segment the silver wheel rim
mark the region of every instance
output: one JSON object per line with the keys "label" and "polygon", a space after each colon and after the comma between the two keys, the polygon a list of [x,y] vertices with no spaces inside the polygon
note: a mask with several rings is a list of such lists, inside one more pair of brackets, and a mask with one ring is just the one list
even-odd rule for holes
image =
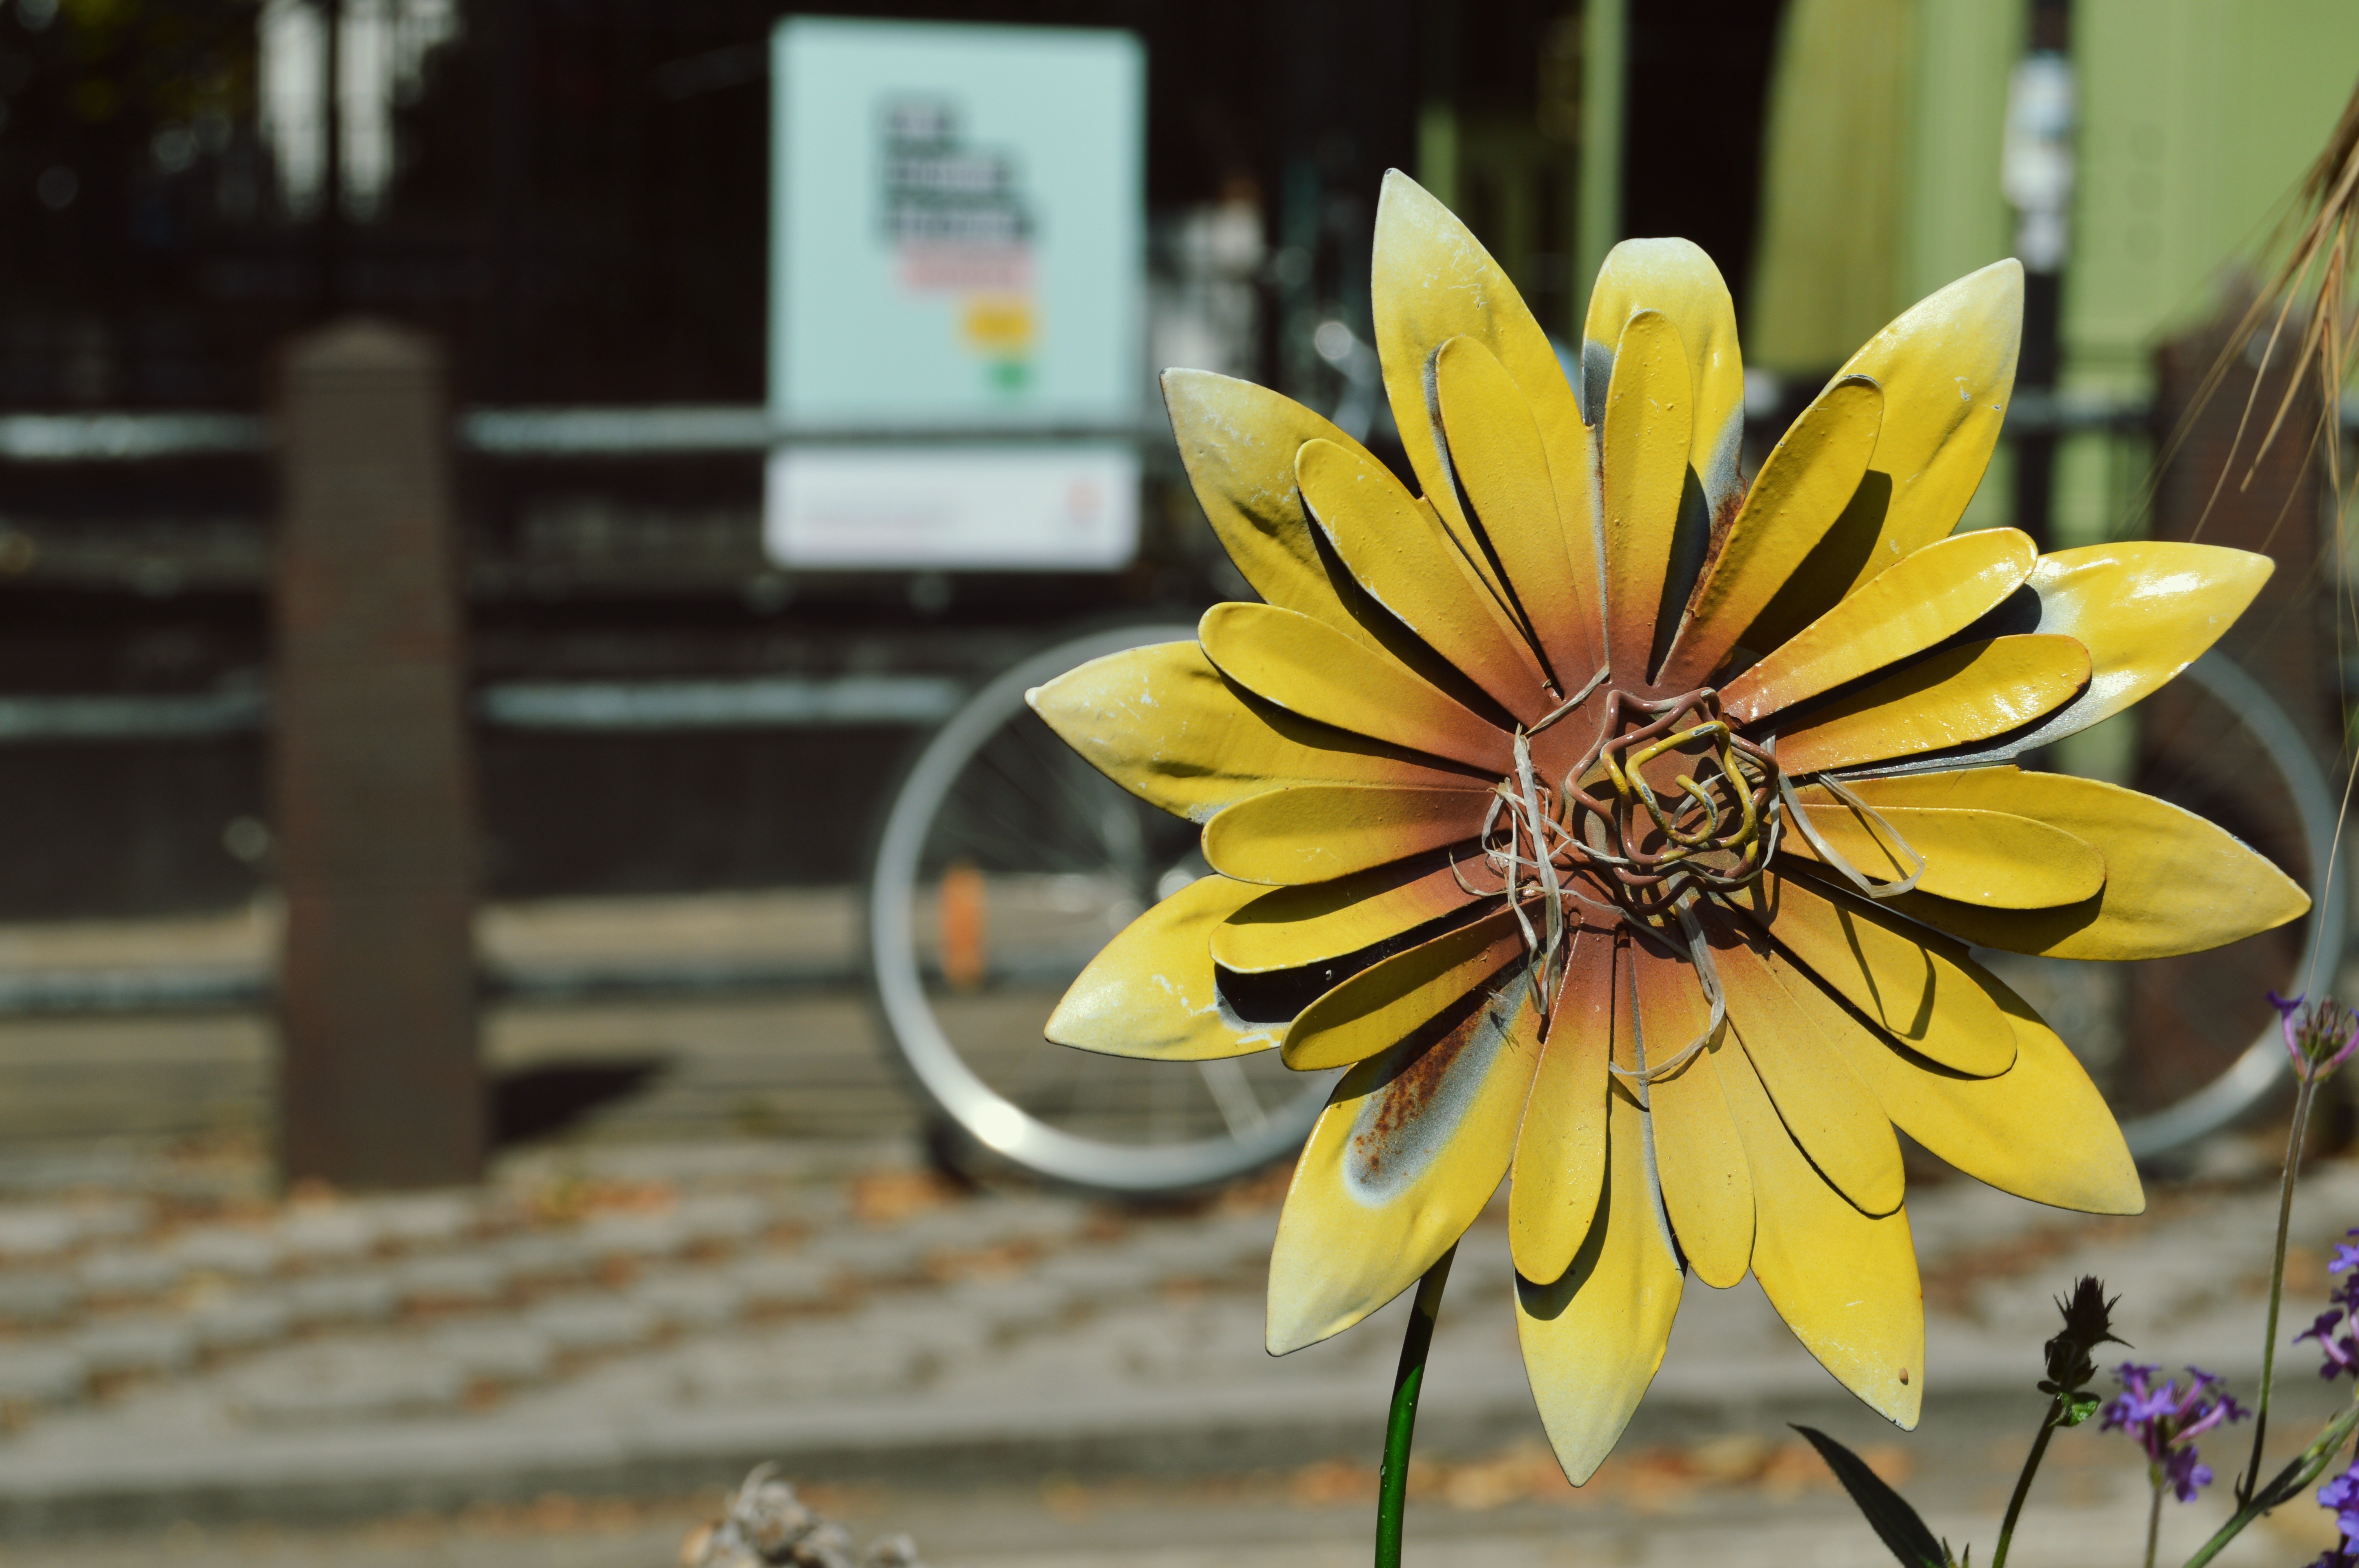
{"label": "silver wheel rim", "polygon": [[[1155,643],[1193,639],[1193,626],[1175,624],[1115,629],[1067,642],[1027,659],[986,685],[936,733],[911,771],[891,809],[872,877],[868,914],[872,971],[894,1043],[927,1095],[970,1137],[1002,1158],[1051,1179],[1126,1194],[1173,1191],[1212,1184],[1261,1165],[1299,1146],[1319,1112],[1332,1075],[1318,1075],[1252,1133],[1166,1144],[1121,1143],[1082,1137],[1041,1120],[993,1088],[966,1063],[936,1018],[927,997],[910,933],[919,862],[929,829],[964,763],[1007,719],[1022,709],[1025,691],[1093,658]],[[2340,963],[2346,933],[2345,896],[2335,875],[2335,808],[2328,784],[2290,719],[2260,685],[2226,656],[2213,651],[2182,672],[2248,726],[2275,764],[2297,813],[2314,903],[2300,957],[2287,990]],[[2131,1154],[2144,1160],[2171,1152],[2230,1125],[2277,1087],[2289,1068],[2277,1027],[2268,1024],[2219,1077],[2175,1105],[2121,1123]]]}
{"label": "silver wheel rim", "polygon": [[1120,1193],[1170,1192],[1206,1185],[1258,1167],[1299,1147],[1322,1106],[1334,1074],[1305,1074],[1303,1089],[1270,1110],[1261,1127],[1244,1133],[1163,1144],[1125,1143],[1083,1137],[1040,1119],[994,1088],[970,1065],[942,1027],[928,997],[912,935],[922,855],[931,826],[968,760],[1011,718],[1024,710],[1026,691],[1093,659],[1157,643],[1194,640],[1193,624],[1122,627],[1075,639],[1028,658],[984,685],[932,738],[906,778],[888,816],[871,878],[868,935],[874,981],[892,1040],[925,1093],[972,1139],[1001,1158],[1053,1180]]}
{"label": "silver wheel rim", "polygon": [[[2328,783],[2291,719],[2252,676],[2223,654],[2212,651],[2182,672],[2251,729],[2284,782],[2299,818],[2314,903],[2301,957],[2284,992],[2294,995],[2310,977],[2331,986],[2345,944],[2346,896],[2335,869],[2336,809]],[[2277,1027],[2270,1023],[2218,1078],[2184,1099],[2156,1112],[2123,1122],[2122,1130],[2133,1156],[2142,1159],[2166,1153],[2224,1128],[2259,1102],[2282,1080],[2290,1066]]]}

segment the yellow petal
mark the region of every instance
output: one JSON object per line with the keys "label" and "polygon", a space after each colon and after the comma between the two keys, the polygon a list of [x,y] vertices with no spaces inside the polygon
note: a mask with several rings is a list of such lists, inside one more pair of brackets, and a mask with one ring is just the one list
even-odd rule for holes
{"label": "yellow petal", "polygon": [[1903,556],[1951,533],[1981,482],[2010,399],[2021,328],[2023,287],[2020,265],[2010,258],[1961,278],[1911,308],[1871,340],[1838,373],[1870,377],[1882,387],[1886,405],[1875,454],[1849,506],[1772,604],[1750,641],[1758,648],[1773,647]]}
{"label": "yellow petal", "polygon": [[1905,1207],[1877,1218],[1864,1215],[1821,1177],[1791,1138],[1758,1079],[1751,1073],[1730,1070],[1722,1075],[1724,1096],[1740,1133],[1754,1179],[1756,1218],[1752,1268],[1772,1304],[1811,1354],[1849,1390],[1905,1430],[1914,1428],[1920,1409],[1924,1358],[1922,1296]]}
{"label": "yellow petal", "polygon": [[1513,765],[1513,749],[1506,734],[1391,658],[1343,636],[1319,621],[1267,604],[1223,603],[1207,611],[1198,631],[1205,652],[1221,672],[1256,695],[1298,715],[1383,741],[1502,775]]}
{"label": "yellow petal", "polygon": [[1279,1044],[1284,1027],[1248,1022],[1237,1017],[1218,990],[1209,939],[1220,922],[1265,890],[1214,875],[1202,877],[1138,916],[1093,959],[1071,987],[1047,1023],[1046,1036],[1052,1043],[1111,1054],[1175,1061],[1196,1061],[1245,1054]]}
{"label": "yellow petal", "polygon": [[1538,1054],[1536,1021],[1526,987],[1507,987],[1440,1041],[1408,1043],[1353,1068],[1338,1084],[1295,1169],[1271,1257],[1266,1343],[1271,1354],[1284,1354],[1348,1329],[1413,1282],[1461,1236],[1497,1190]]}
{"label": "yellow petal", "polygon": [[1265,973],[1294,969],[1346,957],[1397,939],[1430,923],[1467,911],[1479,901],[1465,891],[1446,855],[1399,861],[1328,881],[1264,891],[1212,929],[1211,946],[1213,959],[1223,968],[1241,973]]}
{"label": "yellow petal", "polygon": [[1993,1077],[1961,1076],[1875,1038],[1867,1030],[1836,1030],[1834,1039],[1850,1065],[1900,1130],[1948,1163],[1989,1184],[2027,1199],[2085,1212],[2123,1215],[2142,1213],[2145,1200],[2136,1167],[2111,1111],[2073,1054],[2020,999],[1986,973],[1984,982],[2006,1000],[2019,1046],[2011,1070]]}
{"label": "yellow petal", "polygon": [[1429,646],[1448,665],[1526,724],[1545,713],[1538,701],[1543,674],[1521,632],[1443,531],[1433,513],[1409,495],[1387,469],[1366,453],[1322,440],[1304,445],[1296,461],[1302,498],[1361,589]]}
{"label": "yellow petal", "polygon": [[1473,838],[1480,830],[1494,795],[1492,792],[1310,784],[1271,790],[1226,807],[1206,824],[1201,847],[1213,870],[1241,880],[1274,885],[1293,885],[1338,878]]}
{"label": "yellow petal", "polygon": [[2016,1035],[1984,972],[1969,961],[1962,946],[1891,917],[1866,902],[1819,888],[1807,879],[1771,875],[1730,900],[1821,982],[1916,1053],[1961,1074],[1983,1077],[2005,1072],[2016,1058]]}
{"label": "yellow petal", "polygon": [[1395,748],[1305,719],[1243,694],[1219,674],[1195,641],[1141,647],[1093,661],[1027,694],[1031,707],[1062,740],[1114,782],[1163,810],[1202,822],[1230,805],[1288,784],[1331,782],[1425,787],[1465,787],[1475,782],[1467,775],[1416,758]]}
{"label": "yellow petal", "polygon": [[[1843,511],[1858,486],[1874,447],[1882,415],[1882,390],[1862,377],[1835,382],[1819,395],[1775,446],[1748,492],[1725,541],[1711,564],[1662,675],[1662,685],[1679,689],[1706,683]],[[1785,640],[1780,634],[1761,646],[1773,648]]]}
{"label": "yellow petal", "polygon": [[[1725,1064],[1739,1048],[1724,1027],[1708,1048],[1697,1053],[1676,1074],[1647,1086],[1658,1180],[1674,1237],[1701,1280],[1716,1288],[1730,1288],[1744,1278],[1750,1258],[1755,1227],[1750,1172],[1720,1087]],[[1665,1062],[1701,1033],[1710,1020],[1710,1011],[1691,966],[1634,943],[1629,950],[1636,971],[1637,1020],[1647,1062]]]}
{"label": "yellow petal", "polygon": [[1839,373],[1868,376],[1883,386],[1886,408],[1871,469],[1892,476],[1892,491],[1879,547],[1854,585],[1919,547],[1950,534],[1978,487],[1999,434],[2014,381],[2021,329],[2023,282],[2020,264],[2011,259],[1990,265],[1940,289],[1894,320],[1858,351]]}
{"label": "yellow petal", "polygon": [[1930,655],[1858,693],[1817,710],[1777,739],[1777,761],[1788,774],[1800,774],[1941,750],[2003,734],[2060,707],[2087,684],[2089,654],[2070,637],[2027,634],[1977,641]]}
{"label": "yellow petal", "polygon": [[[1560,700],[1583,687],[1604,663],[1604,646],[1593,526],[1584,514],[1569,527],[1560,516],[1550,462],[1586,469],[1588,444],[1550,459],[1526,398],[1503,365],[1480,341],[1462,336],[1443,344],[1436,359],[1435,392],[1453,470],[1473,508],[1474,526],[1498,564],[1516,607],[1537,635],[1553,672]],[[1567,549],[1576,540],[1588,557],[1577,568]]]}
{"label": "yellow petal", "polygon": [[2111,784],[2000,766],[1858,782],[1854,790],[1872,806],[2000,810],[2049,824],[2093,846],[2105,860],[2106,882],[2094,897],[2074,904],[2033,911],[2002,911],[1915,892],[1890,901],[1897,912],[1984,947],[2081,959],[2125,959],[2169,957],[2208,949],[2277,926],[2307,912],[2310,897],[2275,865],[2213,824],[2167,803]]}
{"label": "yellow petal", "polygon": [[1343,981],[1306,1007],[1288,1028],[1282,1046],[1287,1065],[1304,1072],[1343,1066],[1369,1059],[1419,1033],[1460,1007],[1468,997],[1489,989],[1497,975],[1524,957],[1526,944],[1511,911],[1503,909],[1381,961]]}
{"label": "yellow petal", "polygon": [[[1902,881],[1914,867],[1889,844],[1893,834],[1925,861],[1919,890],[1939,896],[1997,908],[2033,909],[2077,903],[2093,896],[2105,881],[2105,862],[2096,849],[2060,828],[2027,817],[1995,811],[1879,806],[1874,826],[1847,806],[1813,803],[1827,797],[1815,787],[1799,795],[1812,827],[1856,869],[1880,883]],[[1781,849],[1806,860],[1821,859],[1806,835],[1791,832],[1781,839]]]}
{"label": "yellow petal", "polygon": [[1507,276],[1462,223],[1412,179],[1396,169],[1386,174],[1376,216],[1372,276],[1374,332],[1390,406],[1412,470],[1451,535],[1505,604],[1504,588],[1463,516],[1427,388],[1432,357],[1445,341],[1462,335],[1478,341],[1498,359],[1521,390],[1550,454],[1574,454],[1576,461],[1550,465],[1562,514],[1569,522],[1594,516],[1585,455],[1590,445],[1575,398],[1548,339]]}
{"label": "yellow petal", "polygon": [[1315,546],[1295,481],[1296,454],[1305,442],[1323,439],[1353,453],[1363,449],[1331,422],[1283,395],[1253,384],[1198,370],[1175,369],[1163,372],[1162,385],[1178,447],[1200,504],[1238,571],[1267,602],[1310,616],[1372,647],[1379,645],[1343,603]]}
{"label": "yellow petal", "polygon": [[1616,1001],[1614,942],[1604,933],[1582,930],[1572,937],[1560,992],[1516,1143],[1509,1206],[1510,1251],[1517,1271],[1527,1279],[1556,1280],[1565,1273],[1597,1217],[1598,1199],[1605,1173],[1607,1070]]}
{"label": "yellow petal", "polygon": [[1517,1325],[1527,1377],[1549,1438],[1565,1475],[1577,1486],[1586,1481],[1613,1449],[1659,1367],[1681,1294],[1683,1276],[1647,1172],[1644,1117],[1629,1096],[1617,1086],[1608,1091],[1607,1174],[1594,1217],[1576,1255],[1560,1277],[1548,1281],[1517,1281]]}
{"label": "yellow petal", "polygon": [[[1823,1020],[1799,1005],[1776,977],[1767,953],[1730,925],[1712,947],[1727,1000],[1730,1025],[1786,1127],[1820,1173],[1864,1214],[1881,1217],[1897,1210],[1904,1197],[1905,1180],[1898,1146],[1888,1119],[1825,1037]],[[1720,1075],[1724,1088],[1736,1075],[1732,1061]],[[1770,1178],[1756,1171],[1756,1188]]]}
{"label": "yellow petal", "polygon": [[1687,464],[1693,406],[1687,353],[1669,317],[1644,309],[1628,319],[1614,361],[1603,424],[1603,513],[1609,652],[1617,684],[1642,687],[1652,671],[1652,651],[1689,470]]}
{"label": "yellow petal", "polygon": [[2131,541],[2058,552],[2041,557],[2028,580],[2040,603],[2038,631],[2072,635],[2089,648],[2093,673],[2087,691],[2030,731],[1984,753],[1990,759],[2023,754],[2126,708],[2173,677],[2208,649],[2245,609],[2275,568],[2270,557],[2229,548],[2172,542]]}
{"label": "yellow petal", "polygon": [[1967,627],[2014,592],[2031,575],[2038,551],[2029,536],[2015,529],[1987,529],[1943,539],[1919,549],[1864,586],[1722,690],[1723,709],[1734,722],[1751,722],[1808,698],[1826,693],[1932,646]]}
{"label": "yellow petal", "polygon": [[1612,355],[1618,355],[1620,337],[1634,314],[1650,309],[1669,317],[1685,348],[1693,398],[1692,441],[1687,462],[1700,481],[1710,519],[1726,517],[1744,493],[1738,470],[1744,405],[1743,369],[1733,302],[1717,267],[1700,247],[1681,238],[1625,240],[1610,252],[1592,291],[1584,329],[1584,380],[1595,379],[1590,392],[1603,395]]}

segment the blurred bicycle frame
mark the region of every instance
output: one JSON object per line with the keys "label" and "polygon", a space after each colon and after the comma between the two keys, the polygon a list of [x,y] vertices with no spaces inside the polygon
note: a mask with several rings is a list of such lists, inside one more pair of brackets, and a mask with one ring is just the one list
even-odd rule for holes
{"label": "blurred bicycle frame", "polygon": [[[1098,1055],[1046,1044],[1041,1032],[1050,1010],[1090,957],[1140,911],[1208,871],[1196,849],[1196,826],[1147,806],[1096,773],[1027,709],[1024,692],[1089,660],[1146,644],[1194,638],[1192,624],[1154,622],[1089,633],[1036,654],[986,683],[929,740],[897,790],[869,875],[865,920],[870,973],[889,1043],[913,1085],[959,1147],[1062,1184],[1133,1196],[1183,1193],[1233,1179],[1294,1152],[1318,1117],[1336,1074],[1289,1074],[1272,1053],[1206,1063],[1163,1063]],[[2335,852],[2335,806],[2324,776],[2289,717],[2247,673],[2215,651],[2183,673],[2213,719],[2243,730],[2233,753],[2267,760],[2245,805],[2263,814],[2289,803],[2302,849],[2295,871],[2317,898],[2286,993],[2334,979],[2345,935],[2343,881],[2329,876]],[[2273,1022],[2199,1087],[2123,1122],[2132,1152],[2143,1160],[2167,1154],[2233,1123],[2279,1084],[2285,1060]],[[2001,959],[2012,972],[2060,960]],[[2140,785],[2170,795],[2169,780],[2140,779]]]}

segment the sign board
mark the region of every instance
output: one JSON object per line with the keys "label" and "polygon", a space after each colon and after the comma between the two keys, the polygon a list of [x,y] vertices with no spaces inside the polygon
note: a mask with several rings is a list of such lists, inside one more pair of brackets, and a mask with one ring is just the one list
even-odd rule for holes
{"label": "sign board", "polygon": [[1143,57],[1135,37],[1110,31],[789,17],[773,34],[773,221],[769,377],[772,415],[797,438],[770,461],[765,537],[773,557],[793,566],[1104,570],[1128,563],[1136,537],[1137,460],[1125,432],[1139,419],[1143,263]]}
{"label": "sign board", "polygon": [[774,558],[804,567],[1069,570],[1118,570],[1136,554],[1138,475],[1136,454],[1127,447],[1086,442],[1036,447],[898,446],[788,448],[772,455],[769,476],[768,547]]}

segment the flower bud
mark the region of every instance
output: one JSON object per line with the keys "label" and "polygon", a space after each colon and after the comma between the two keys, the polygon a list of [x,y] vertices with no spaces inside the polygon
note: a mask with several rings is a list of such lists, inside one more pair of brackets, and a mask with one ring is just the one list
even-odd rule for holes
{"label": "flower bud", "polygon": [[2082,1276],[2069,1295],[2055,1302],[2064,1320],[2062,1328],[2045,1346],[2047,1375],[2038,1389],[2063,1402],[2062,1425],[2076,1426],[2094,1412],[2101,1400],[2083,1391],[2096,1373],[2092,1353],[2104,1343],[2127,1344],[2112,1332],[2110,1313],[2119,1297],[2107,1298],[2101,1281],[2093,1276]]}
{"label": "flower bud", "polygon": [[2267,999],[2280,1014],[2282,1036],[2297,1076],[2308,1083],[2321,1081],[2350,1056],[2359,1041],[2359,1017],[2330,996],[2306,1005],[2302,996],[2288,1000],[2271,990]]}

